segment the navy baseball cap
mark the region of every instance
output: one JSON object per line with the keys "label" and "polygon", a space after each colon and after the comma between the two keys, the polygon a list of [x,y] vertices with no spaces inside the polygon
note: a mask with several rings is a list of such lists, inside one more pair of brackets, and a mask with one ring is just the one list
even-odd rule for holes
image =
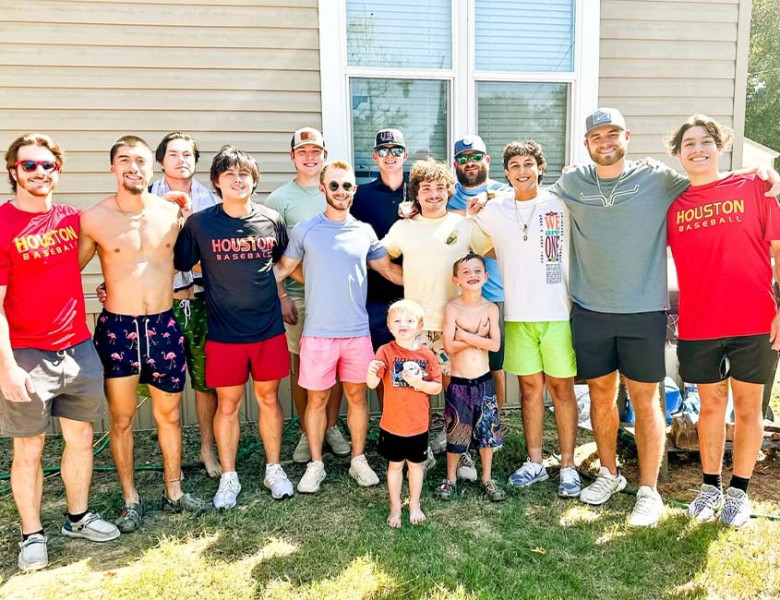
{"label": "navy baseball cap", "polygon": [[398,146],[406,148],[404,137],[400,130],[391,128],[386,128],[377,132],[375,139],[375,149],[386,146]]}
{"label": "navy baseball cap", "polygon": [[457,156],[462,153],[468,151],[477,151],[487,153],[487,148],[482,138],[477,135],[468,135],[456,142],[454,148],[454,156]]}

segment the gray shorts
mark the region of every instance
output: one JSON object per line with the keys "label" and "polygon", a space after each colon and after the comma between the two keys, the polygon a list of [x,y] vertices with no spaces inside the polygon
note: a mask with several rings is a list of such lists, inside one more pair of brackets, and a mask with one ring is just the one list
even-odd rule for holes
{"label": "gray shorts", "polygon": [[16,363],[30,374],[34,391],[31,395],[31,402],[10,402],[0,393],[0,435],[14,437],[34,437],[49,430],[52,415],[78,421],[91,422],[101,418],[104,406],[103,379],[103,368],[91,340],[87,340],[68,349],[59,351],[47,351],[29,348],[13,349]]}

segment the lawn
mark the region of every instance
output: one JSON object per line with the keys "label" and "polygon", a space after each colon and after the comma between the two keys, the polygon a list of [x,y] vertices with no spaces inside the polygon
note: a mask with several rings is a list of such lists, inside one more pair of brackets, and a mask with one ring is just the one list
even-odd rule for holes
{"label": "lawn", "polygon": [[[328,477],[320,494],[275,503],[262,486],[263,454],[256,434],[248,424],[242,431],[239,468],[243,488],[237,509],[200,517],[159,512],[160,472],[138,471],[139,490],[153,509],[139,531],[103,545],[67,539],[58,533],[64,508],[62,483],[56,476],[46,480],[43,511],[52,565],[40,573],[18,574],[15,567],[18,537],[17,515],[10,495],[0,496],[0,598],[210,599],[215,598],[615,598],[777,598],[780,594],[780,521],[759,518],[737,532],[715,524],[691,524],[679,506],[669,506],[658,529],[629,530],[624,523],[634,498],[623,493],[601,508],[556,498],[557,468],[551,480],[526,491],[509,489],[506,503],[487,503],[476,484],[461,484],[459,500],[448,503],[433,498],[431,490],[444,474],[443,457],[430,475],[422,501],[428,520],[420,526],[410,526],[406,511],[402,530],[390,530],[385,524],[387,505],[385,488],[361,489],[347,476],[348,460],[325,456]],[[763,455],[751,489],[756,513],[780,515],[780,457]],[[680,455],[670,462],[671,482],[660,488],[665,497],[689,502],[699,483],[697,455]],[[506,421],[510,431],[504,448],[496,457],[496,476],[504,482],[524,457],[519,412],[507,410]],[[119,515],[121,501],[115,472],[96,472],[91,507],[110,519]],[[184,488],[210,497],[218,485],[195,466],[188,469]],[[138,432],[136,455],[152,466],[161,462],[152,432]],[[630,486],[636,483],[636,459],[630,446],[622,444],[621,455]],[[577,456],[584,468],[593,466],[593,445],[583,431]],[[9,471],[10,440],[0,440],[0,473]],[[284,455],[289,457],[299,431],[294,424],[286,429]],[[46,453],[47,464],[57,464],[60,441],[52,437]],[[194,460],[197,432],[186,431],[187,460]],[[289,475],[296,483],[305,467],[286,463]],[[103,468],[112,465],[107,449],[99,454],[95,463]],[[375,467],[383,466],[371,443],[368,458]],[[554,449],[553,424],[549,418],[547,448]]]}

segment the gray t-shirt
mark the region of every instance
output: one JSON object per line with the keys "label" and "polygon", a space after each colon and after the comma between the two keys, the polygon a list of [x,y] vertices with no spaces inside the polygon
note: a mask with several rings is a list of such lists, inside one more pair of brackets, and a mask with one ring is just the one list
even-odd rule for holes
{"label": "gray t-shirt", "polygon": [[368,318],[365,305],[367,292],[367,262],[384,257],[387,253],[370,226],[349,216],[344,222],[333,221],[321,214],[309,220],[300,223],[293,228],[285,255],[293,259],[302,259],[305,284],[305,307],[306,313],[303,335],[313,337],[345,338],[367,336],[369,332]]}
{"label": "gray t-shirt", "polygon": [[689,185],[689,180],[666,166],[653,167],[632,161],[626,161],[625,170],[619,178],[599,180],[601,191],[598,187],[594,165],[584,166],[567,172],[548,190],[563,199],[571,213],[570,293],[573,301],[588,310],[613,313],[636,313],[665,310],[668,304],[666,262],[666,216],[669,206]]}

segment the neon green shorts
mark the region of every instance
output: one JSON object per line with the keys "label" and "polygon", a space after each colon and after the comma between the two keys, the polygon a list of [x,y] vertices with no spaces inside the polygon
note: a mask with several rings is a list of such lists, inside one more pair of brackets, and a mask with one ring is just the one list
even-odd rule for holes
{"label": "neon green shorts", "polygon": [[522,376],[530,375],[542,372],[553,377],[562,378],[574,377],[576,373],[576,360],[572,342],[571,330],[569,321],[525,322],[514,322],[506,321],[505,326],[506,346],[504,364],[504,369],[509,373]]}

